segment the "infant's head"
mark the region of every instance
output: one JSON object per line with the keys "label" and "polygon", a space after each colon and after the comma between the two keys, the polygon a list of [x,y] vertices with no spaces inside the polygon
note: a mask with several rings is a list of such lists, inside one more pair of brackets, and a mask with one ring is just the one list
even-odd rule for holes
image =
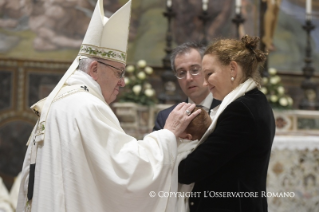
{"label": "infant's head", "polygon": [[198,109],[202,110],[201,111],[201,113],[194,118],[190,123],[183,133],[180,136],[180,138],[191,140],[199,140],[204,134],[210,125],[212,121],[208,113],[203,109],[199,107],[195,107],[194,111],[196,111]]}

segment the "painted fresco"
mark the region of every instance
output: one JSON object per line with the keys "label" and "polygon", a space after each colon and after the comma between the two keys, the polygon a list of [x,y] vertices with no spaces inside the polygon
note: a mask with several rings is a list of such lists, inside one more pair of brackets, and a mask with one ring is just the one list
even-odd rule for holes
{"label": "painted fresco", "polygon": [[[0,52],[1,56],[15,58],[43,60],[60,61],[72,61],[77,54],[83,39],[97,0],[22,0],[1,0],[0,3]],[[104,6],[109,9],[104,11],[108,17],[121,6],[117,0],[104,1]]]}
{"label": "painted fresco", "polygon": [[[304,63],[306,44],[306,32],[301,28],[305,23],[305,0],[282,0],[281,2],[280,9],[277,26],[275,32],[274,39],[274,43],[275,51],[270,52],[269,59],[270,66],[278,69],[283,72],[290,72],[301,73],[305,63]],[[311,33],[311,37],[312,59],[313,61],[312,68],[313,66],[318,74],[319,71],[319,1],[318,0],[312,0],[312,12],[313,10],[312,22],[316,27]]]}
{"label": "painted fresco", "polygon": [[[0,57],[26,59],[58,61],[72,61],[77,54],[97,0],[0,0]],[[145,59],[151,66],[162,66],[162,59],[165,54],[165,36],[167,29],[167,19],[163,17],[166,1],[160,0],[133,0],[128,51],[128,63],[133,63],[140,59]],[[305,12],[305,0],[282,0],[273,42],[274,50],[270,52],[270,66],[276,68],[280,71],[300,72],[303,65],[303,60],[305,52],[306,38],[305,33],[301,27],[304,22]],[[203,37],[203,25],[199,18],[202,8],[202,1],[196,0],[173,0],[173,9],[177,13],[172,23],[174,40],[173,46],[186,41],[201,41]],[[208,12],[210,16],[207,26],[207,37],[209,41],[222,37],[235,38],[235,27],[231,20],[235,14],[234,0],[210,0],[208,6]],[[259,35],[259,0],[242,0],[242,13],[246,21],[241,29],[241,34]],[[319,67],[319,24],[318,15],[319,1],[313,1],[313,9],[314,13],[313,22],[317,27],[312,33],[312,39],[314,67]],[[105,14],[109,16],[127,1],[125,0],[104,0]]]}

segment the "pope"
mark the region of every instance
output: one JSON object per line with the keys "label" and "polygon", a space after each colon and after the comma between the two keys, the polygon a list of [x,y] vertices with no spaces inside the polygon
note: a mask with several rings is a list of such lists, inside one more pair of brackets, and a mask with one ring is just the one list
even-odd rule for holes
{"label": "pope", "polygon": [[177,146],[176,140],[195,116],[199,114],[200,110],[190,113],[195,108],[194,104],[180,103],[167,119],[164,129],[149,134],[142,140],[138,140],[126,134],[121,127],[119,121],[111,109],[109,104],[115,100],[120,87],[126,86],[124,80],[131,2],[129,1],[109,18],[104,17],[103,0],[98,0],[78,55],[68,70],[47,98],[41,100],[31,107],[39,117],[28,141],[28,146],[22,170],[17,211],[57,211],[61,212],[110,211],[124,212],[131,211],[166,211],[168,198],[151,197],[150,192],[169,192],[171,188],[172,172],[176,156]]}

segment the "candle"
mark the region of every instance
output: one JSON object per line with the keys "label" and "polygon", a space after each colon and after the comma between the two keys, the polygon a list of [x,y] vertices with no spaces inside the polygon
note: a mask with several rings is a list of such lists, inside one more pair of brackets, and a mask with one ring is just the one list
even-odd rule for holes
{"label": "candle", "polygon": [[169,9],[172,5],[172,1],[171,0],[167,0],[167,6]]}
{"label": "candle", "polygon": [[312,10],[312,0],[306,0],[306,12],[307,14],[311,14]]}
{"label": "candle", "polygon": [[241,6],[241,0],[236,0],[236,6],[239,7]]}
{"label": "candle", "polygon": [[207,11],[208,6],[206,5],[208,4],[203,4],[202,9],[204,10],[202,11]]}
{"label": "candle", "polygon": [[241,0],[236,0],[236,6],[235,10],[236,14],[240,14],[241,4]]}
{"label": "candle", "polygon": [[306,20],[310,20],[311,19],[312,7],[312,0],[306,0]]}
{"label": "candle", "polygon": [[207,11],[208,5],[208,0],[202,0],[203,5],[202,6],[203,11]]}

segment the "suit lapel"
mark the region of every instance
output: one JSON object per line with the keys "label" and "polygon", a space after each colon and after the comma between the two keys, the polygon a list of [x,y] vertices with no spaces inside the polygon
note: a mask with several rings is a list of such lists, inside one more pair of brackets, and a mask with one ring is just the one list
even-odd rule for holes
{"label": "suit lapel", "polygon": [[221,101],[216,99],[213,99],[209,112],[210,114],[210,110],[221,104]]}

